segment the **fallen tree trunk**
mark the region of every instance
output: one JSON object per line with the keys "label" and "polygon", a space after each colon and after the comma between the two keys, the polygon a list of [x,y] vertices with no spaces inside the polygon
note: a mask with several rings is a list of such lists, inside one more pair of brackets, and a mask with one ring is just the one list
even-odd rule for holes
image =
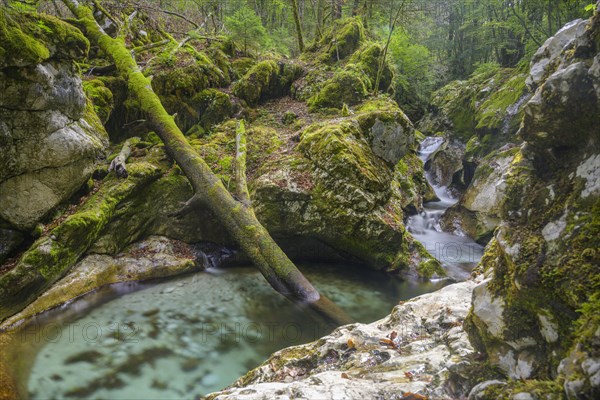
{"label": "fallen tree trunk", "polygon": [[344,312],[320,294],[296,267],[275,242],[249,209],[234,199],[222,183],[221,179],[214,174],[206,163],[189,143],[174,121],[173,117],[167,113],[158,97],[153,90],[149,79],[144,75],[126,47],[122,38],[115,39],[106,34],[94,18],[91,8],[80,4],[77,0],[62,0],[65,4],[82,23],[91,42],[96,43],[114,62],[118,71],[127,77],[129,90],[136,96],[151,125],[164,143],[167,150],[181,168],[191,183],[195,194],[187,203],[187,207],[193,204],[202,204],[209,208],[274,289],[291,300],[302,303],[307,303],[329,321],[338,324],[351,322]]}

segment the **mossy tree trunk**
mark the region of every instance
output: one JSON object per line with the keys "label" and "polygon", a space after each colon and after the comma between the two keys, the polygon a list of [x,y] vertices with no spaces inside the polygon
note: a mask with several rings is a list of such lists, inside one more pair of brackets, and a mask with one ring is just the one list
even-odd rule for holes
{"label": "mossy tree trunk", "polygon": [[296,29],[299,51],[302,52],[304,51],[304,46],[302,30],[299,14],[297,0],[291,0],[292,4],[294,20]]}
{"label": "mossy tree trunk", "polygon": [[189,180],[195,193],[187,205],[202,204],[209,208],[274,289],[286,297],[296,302],[306,303],[331,322],[342,324],[350,322],[349,318],[336,306],[320,294],[296,267],[275,242],[249,209],[240,202],[235,200],[224,186],[220,178],[214,174],[206,163],[189,143],[174,121],[173,117],[167,113],[158,97],[152,89],[151,82],[142,72],[126,47],[122,38],[113,38],[106,34],[94,18],[91,8],[80,4],[77,0],[63,0],[63,2],[80,21],[85,28],[88,39],[99,46],[114,61],[118,71],[127,77],[129,90],[136,96],[151,125],[164,143],[167,150],[181,168]]}

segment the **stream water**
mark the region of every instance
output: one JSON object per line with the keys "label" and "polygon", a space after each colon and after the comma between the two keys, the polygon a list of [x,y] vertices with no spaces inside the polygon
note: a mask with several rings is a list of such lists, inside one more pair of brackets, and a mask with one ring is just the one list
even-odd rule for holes
{"label": "stream water", "polygon": [[[21,329],[12,350],[30,355],[28,389],[31,399],[48,399],[65,398],[88,399],[104,398],[135,399],[191,398],[222,389],[262,362],[273,352],[285,347],[308,342],[329,333],[329,328],[307,309],[291,304],[269,287],[256,269],[250,266],[221,269],[212,267],[206,271],[165,281],[116,284],[96,291],[64,306],[42,314]],[[418,282],[402,281],[383,273],[349,265],[311,264],[300,267],[314,285],[357,321],[372,322],[388,314],[398,302],[439,289],[450,281]],[[441,201],[426,204],[422,213],[409,218],[408,228],[425,247],[442,262],[450,277],[459,280],[465,279],[481,255],[481,247],[468,238],[444,232],[439,228],[439,219],[444,210],[456,202],[444,187],[433,187]],[[424,163],[442,143],[441,138],[428,138],[422,143],[420,155]]]}
{"label": "stream water", "polygon": [[[328,333],[329,328],[308,310],[299,308],[284,299],[265,283],[263,277],[252,266],[222,269],[215,269],[162,282],[111,285],[57,310],[46,313],[20,332],[22,346],[40,346],[32,368],[28,387],[31,399],[76,398],[160,399],[169,398],[189,398],[219,390],[261,363],[273,352],[285,347],[311,341]],[[389,275],[350,265],[313,264],[300,266],[306,275],[320,290],[359,322],[371,322],[385,316],[399,302],[442,287],[445,283],[413,283],[390,279]]]}
{"label": "stream water", "polygon": [[[452,196],[447,187],[436,185],[427,171],[426,176],[440,201],[428,202],[423,205],[423,211],[410,217],[407,222],[407,228],[416,239],[421,242],[428,251],[441,262],[449,278],[459,281],[467,279],[483,254],[483,247],[475,242],[469,237],[458,232],[454,233],[443,231],[440,225],[440,218],[447,209],[458,202],[458,199]],[[419,157],[425,164],[444,142],[444,137],[427,137],[420,145]]]}

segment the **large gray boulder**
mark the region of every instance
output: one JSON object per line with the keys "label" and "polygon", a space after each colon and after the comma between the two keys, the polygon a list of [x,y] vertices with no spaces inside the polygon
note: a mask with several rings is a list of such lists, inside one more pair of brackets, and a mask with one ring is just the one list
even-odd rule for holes
{"label": "large gray boulder", "polygon": [[[107,135],[93,110],[86,100],[78,70],[71,57],[84,55],[87,48],[87,41],[67,25],[51,17],[31,16],[19,18],[43,18],[46,25],[62,25],[65,35],[52,35],[52,41],[36,32],[28,32],[13,25],[16,21],[9,18],[7,32],[17,31],[41,49],[47,49],[17,60],[12,55],[5,59],[0,70],[0,179],[0,217],[18,230],[25,231],[31,230],[48,212],[71,196],[90,176],[94,169],[97,158],[102,155],[108,143]],[[69,53],[59,49],[66,47],[77,50]],[[2,46],[9,45],[7,37]]]}

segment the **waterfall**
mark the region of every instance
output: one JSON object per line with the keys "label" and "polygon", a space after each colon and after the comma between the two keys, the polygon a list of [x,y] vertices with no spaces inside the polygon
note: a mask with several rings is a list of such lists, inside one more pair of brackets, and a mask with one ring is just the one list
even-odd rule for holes
{"label": "waterfall", "polygon": [[[453,233],[443,231],[440,221],[447,209],[458,202],[458,201],[445,186],[436,185],[431,178],[430,173],[426,172],[426,177],[440,201],[424,203],[422,211],[409,217],[407,223],[407,229],[435,258],[439,260],[450,278],[458,281],[467,279],[483,254],[483,248],[459,230]],[[420,147],[419,157],[425,164],[444,142],[444,137],[427,137],[421,142]]]}

